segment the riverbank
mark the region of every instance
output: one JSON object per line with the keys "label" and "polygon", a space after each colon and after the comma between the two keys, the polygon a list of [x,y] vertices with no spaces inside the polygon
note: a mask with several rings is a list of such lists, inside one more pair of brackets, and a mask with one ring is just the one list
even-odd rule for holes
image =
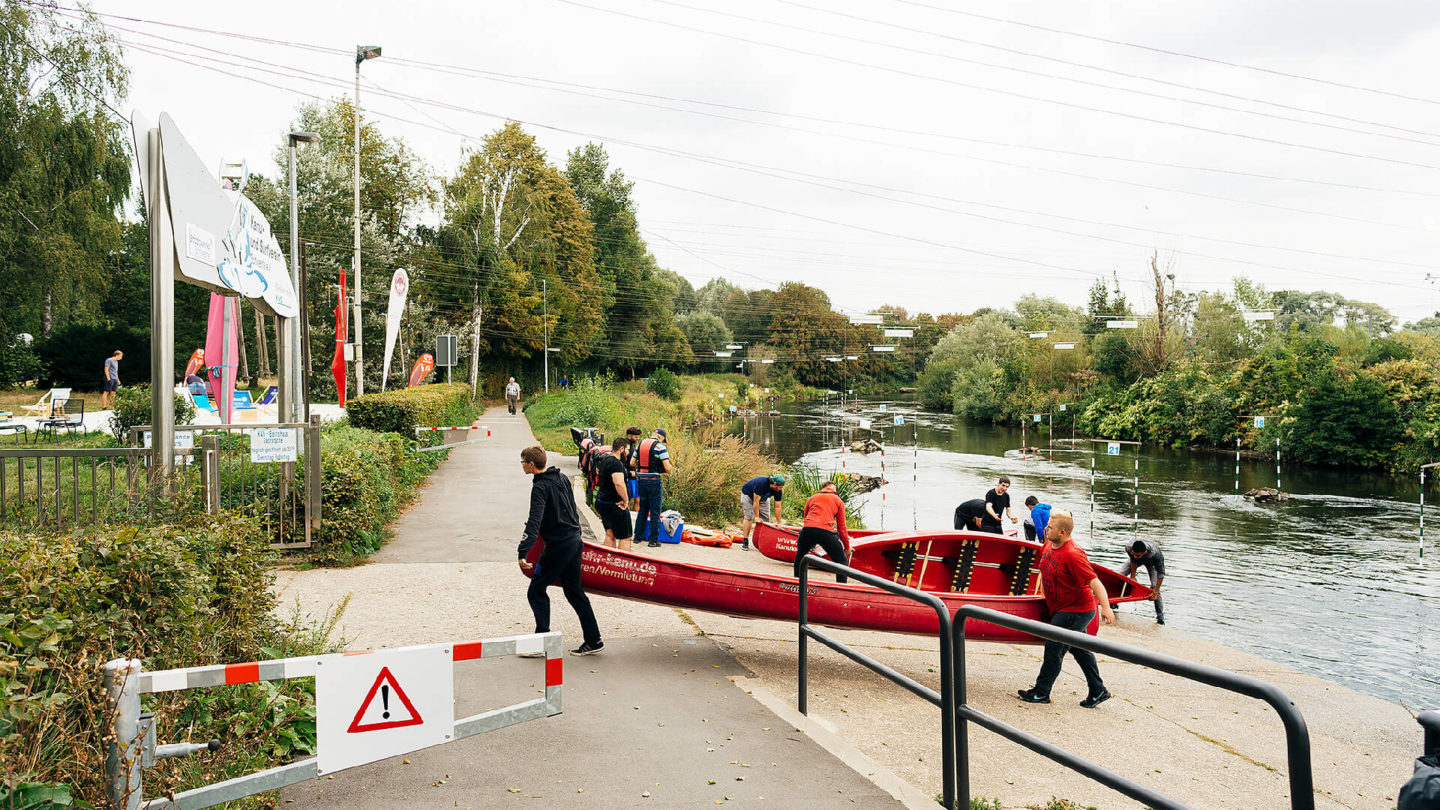
{"label": "riverbank", "polygon": [[[1049,706],[1026,706],[1013,697],[1014,689],[1030,684],[1039,666],[1040,647],[978,644],[968,649],[968,699],[973,706],[1198,807],[1246,810],[1287,806],[1283,736],[1274,714],[1258,702],[1101,657],[1101,668],[1115,698],[1093,711],[1078,707],[1084,688],[1072,662],[1067,663]],[[713,755],[750,765],[745,786],[787,765],[784,753],[761,762],[745,748],[747,735],[784,728],[808,729],[795,737],[823,742],[847,764],[879,782],[888,775],[908,786],[907,795],[934,796],[941,778],[938,710],[839,656],[811,644],[811,719],[803,722],[795,714],[796,641],[794,624],[728,617],[591,595],[608,647],[604,654],[566,668],[567,682],[622,672],[648,683],[634,645],[682,656],[688,643],[717,644],[744,669],[711,673],[745,688],[686,708],[716,724],[718,707],[749,695],[776,714],[758,727],[720,728],[705,738],[726,744]],[[522,419],[495,418],[497,444],[458,449],[433,477],[419,504],[396,525],[397,541],[367,566],[341,571],[281,572],[281,600],[317,617],[353,593],[339,629],[354,649],[524,632],[529,616],[513,559],[516,527],[510,502],[478,506],[465,496],[495,477],[512,475],[494,460],[511,454],[529,438]],[[1420,730],[1401,707],[1153,622],[1144,605],[1125,609],[1104,637],[1259,677],[1283,688],[1295,701],[1309,722],[1319,809],[1389,810],[1420,745]],[[1043,807],[1055,795],[1107,810],[1135,804],[981,729],[971,729],[972,795],[998,798],[1004,808]],[[656,792],[698,776],[700,786],[672,796],[677,802],[702,800],[711,772],[686,773],[664,752],[671,723],[661,717],[615,748],[586,745],[568,752],[564,773],[544,773],[569,785],[585,786],[587,796],[619,780]],[[926,685],[938,687],[938,646],[923,637],[834,630],[838,637]],[[438,779],[474,786],[471,796],[455,795],[462,805],[520,805],[543,786],[538,781],[477,783],[463,771],[425,767],[426,759],[414,758],[415,767],[384,763],[396,779],[413,778],[415,789],[431,790]],[[778,572],[788,567],[752,552],[681,545],[638,552],[726,568]],[[508,748],[502,737],[486,737],[487,752],[468,759],[479,769],[492,759],[544,756],[544,748]],[[567,699],[566,722],[589,722],[605,708]],[[578,622],[556,594],[555,622],[567,639],[577,638]],[[582,509],[590,533],[598,531],[593,515]],[[624,708],[649,704],[625,695]],[[574,471],[574,458],[558,460],[563,470]],[[614,698],[591,690],[587,701]]]}

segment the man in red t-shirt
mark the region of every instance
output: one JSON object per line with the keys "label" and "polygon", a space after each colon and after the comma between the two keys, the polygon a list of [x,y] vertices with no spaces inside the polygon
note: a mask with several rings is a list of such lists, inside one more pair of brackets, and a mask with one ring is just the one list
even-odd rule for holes
{"label": "man in red t-shirt", "polygon": [[[1066,510],[1054,510],[1045,532],[1046,542],[1040,554],[1039,566],[1041,586],[1052,626],[1084,633],[1093,619],[1098,604],[1103,624],[1114,624],[1114,615],[1108,603],[1107,594],[1083,550],[1072,540],[1073,516]],[[1051,688],[1060,672],[1065,653],[1069,651],[1083,672],[1088,686],[1088,696],[1079,705],[1092,709],[1111,697],[1100,676],[1096,658],[1090,651],[1053,641],[1046,641],[1043,663],[1034,687],[1017,692],[1024,702],[1049,703]]]}

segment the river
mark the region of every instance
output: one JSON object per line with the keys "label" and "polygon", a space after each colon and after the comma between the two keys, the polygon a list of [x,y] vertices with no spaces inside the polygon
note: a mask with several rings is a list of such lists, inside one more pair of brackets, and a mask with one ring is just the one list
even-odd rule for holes
{"label": "river", "polygon": [[[1139,460],[1138,535],[1157,541],[1165,553],[1168,577],[1164,587],[1167,624],[1417,710],[1440,707],[1440,576],[1434,568],[1440,554],[1440,511],[1436,509],[1423,563],[1418,554],[1418,481],[1330,468],[1282,466],[1282,483],[1289,502],[1257,505],[1235,495],[1235,456],[1125,445],[1112,457],[1105,444],[1047,453],[1047,434],[1028,429],[1024,441],[1042,452],[1023,459],[1021,429],[970,424],[948,415],[922,411],[914,402],[870,400],[852,404],[844,413],[833,400],[777,404],[779,415],[754,417],[734,425],[785,462],[805,461],[820,468],[880,475],[883,463],[888,485],[864,497],[862,512],[867,528],[951,528],[954,507],[965,499],[982,497],[1000,475],[1008,475],[1017,517],[1027,494],[1075,514],[1078,536],[1094,561],[1117,569],[1124,560],[1123,546],[1135,536],[1135,468]],[[1271,458],[1241,461],[1240,490],[1275,486],[1276,462]],[[884,442],[885,454],[842,453],[840,447],[868,435]],[[1150,605],[1125,605],[1130,618],[1154,618]],[[1091,462],[1095,465],[1094,510],[1091,506]]]}

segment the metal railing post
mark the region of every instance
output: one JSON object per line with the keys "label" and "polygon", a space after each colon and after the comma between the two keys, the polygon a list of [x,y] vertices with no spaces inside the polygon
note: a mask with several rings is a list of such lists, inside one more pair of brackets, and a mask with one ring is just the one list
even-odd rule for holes
{"label": "metal railing post", "polygon": [[808,715],[808,643],[808,565],[802,565],[798,579],[799,593],[798,619],[797,626],[799,635],[798,644],[798,709],[802,715]]}
{"label": "metal railing post", "polygon": [[317,414],[310,416],[309,427],[306,432],[307,441],[306,458],[307,536],[307,544],[310,540],[309,531],[320,526],[322,514],[322,485],[321,417]]}
{"label": "metal railing post", "polygon": [[965,616],[957,611],[952,628],[954,642],[951,648],[953,665],[949,671],[953,684],[951,710],[951,715],[955,717],[955,755],[954,759],[957,808],[969,808],[970,798],[968,733],[968,720],[958,709],[967,705],[967,680],[965,658]]}
{"label": "metal railing post", "polygon": [[207,514],[218,515],[220,511],[219,470],[220,459],[219,446],[219,436],[212,434],[201,436],[201,453],[202,476],[206,483],[202,487]]}
{"label": "metal railing post", "polygon": [[107,745],[106,767],[107,795],[112,810],[139,810],[141,805],[142,741],[140,725],[141,705],[139,684],[142,662],[137,659],[115,659],[105,664],[103,678],[111,715],[111,735]]}

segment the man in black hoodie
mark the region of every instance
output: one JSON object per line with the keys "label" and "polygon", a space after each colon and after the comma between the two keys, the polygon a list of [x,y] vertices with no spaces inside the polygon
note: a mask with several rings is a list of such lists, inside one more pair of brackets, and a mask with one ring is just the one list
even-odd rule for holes
{"label": "man in black hoodie", "polygon": [[[523,472],[533,476],[529,516],[518,548],[519,564],[523,572],[532,572],[527,598],[535,616],[537,633],[549,632],[550,628],[550,601],[545,589],[559,581],[567,599],[579,617],[584,637],[582,645],[571,652],[575,655],[590,655],[601,651],[604,647],[591,605],[582,587],[582,542],[578,514],[570,481],[555,467],[546,468],[547,454],[539,445],[524,449],[521,454]],[[538,538],[544,537],[544,547],[533,566],[526,558]]]}

